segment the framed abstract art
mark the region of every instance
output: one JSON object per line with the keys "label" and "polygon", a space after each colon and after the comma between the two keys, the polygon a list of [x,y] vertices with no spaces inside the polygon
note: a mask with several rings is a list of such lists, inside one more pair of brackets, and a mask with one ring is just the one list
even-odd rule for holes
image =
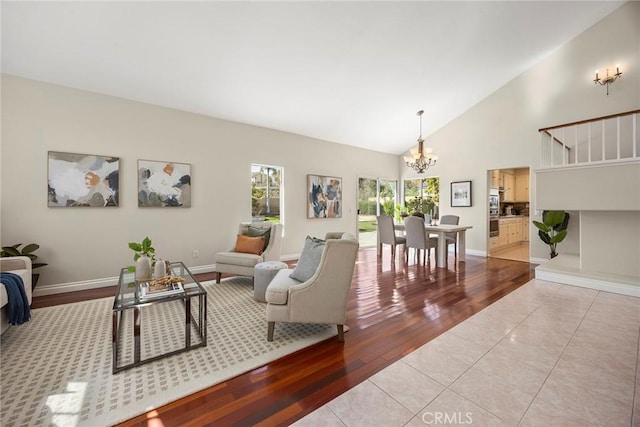
{"label": "framed abstract art", "polygon": [[342,218],[342,178],[313,175],[307,175],[307,218]]}
{"label": "framed abstract art", "polygon": [[120,159],[117,157],[48,151],[48,207],[119,207],[119,177]]}
{"label": "framed abstract art", "polygon": [[183,163],[146,160],[138,160],[138,207],[191,207],[191,165]]}

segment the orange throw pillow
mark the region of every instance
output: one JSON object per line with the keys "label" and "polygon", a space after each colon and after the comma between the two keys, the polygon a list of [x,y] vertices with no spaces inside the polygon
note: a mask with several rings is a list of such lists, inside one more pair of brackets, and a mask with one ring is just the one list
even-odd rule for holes
{"label": "orange throw pillow", "polygon": [[241,234],[237,234],[236,251],[238,252],[245,253],[249,253],[259,255],[263,252],[265,242],[265,238],[261,236],[259,237],[251,237]]}

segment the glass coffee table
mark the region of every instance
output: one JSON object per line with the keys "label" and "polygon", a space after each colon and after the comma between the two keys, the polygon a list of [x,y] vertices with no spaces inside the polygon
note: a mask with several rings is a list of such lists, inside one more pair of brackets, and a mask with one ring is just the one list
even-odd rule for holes
{"label": "glass coffee table", "polygon": [[[181,290],[162,294],[146,295],[142,288],[148,286],[149,282],[136,282],[133,274],[125,268],[121,269],[112,311],[112,372],[115,373],[163,358],[207,345],[206,316],[207,293],[182,262],[172,262],[168,266],[171,276],[183,278]],[[143,322],[143,312],[146,316]]]}

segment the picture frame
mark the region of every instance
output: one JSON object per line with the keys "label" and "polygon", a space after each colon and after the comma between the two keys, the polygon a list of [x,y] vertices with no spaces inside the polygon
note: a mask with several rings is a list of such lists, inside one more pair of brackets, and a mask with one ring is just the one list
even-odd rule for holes
{"label": "picture frame", "polygon": [[138,207],[184,208],[191,208],[191,164],[175,162],[147,160],[138,159]]}
{"label": "picture frame", "polygon": [[119,207],[119,183],[120,157],[52,151],[48,151],[47,168],[48,190],[48,207]]}
{"label": "picture frame", "polygon": [[459,181],[457,182],[451,182],[451,207],[472,207],[472,188],[471,181]]}
{"label": "picture frame", "polygon": [[342,218],[342,177],[333,177],[309,174],[307,177],[307,219],[332,218]]}

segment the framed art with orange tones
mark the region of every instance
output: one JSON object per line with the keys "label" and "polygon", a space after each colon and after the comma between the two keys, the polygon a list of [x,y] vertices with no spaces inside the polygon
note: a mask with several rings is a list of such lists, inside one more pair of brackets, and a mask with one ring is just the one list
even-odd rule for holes
{"label": "framed art with orange tones", "polygon": [[138,207],[191,207],[191,165],[183,163],[144,160],[138,160]]}
{"label": "framed art with orange tones", "polygon": [[48,156],[48,207],[119,207],[119,177],[120,159],[117,157],[49,151]]}

